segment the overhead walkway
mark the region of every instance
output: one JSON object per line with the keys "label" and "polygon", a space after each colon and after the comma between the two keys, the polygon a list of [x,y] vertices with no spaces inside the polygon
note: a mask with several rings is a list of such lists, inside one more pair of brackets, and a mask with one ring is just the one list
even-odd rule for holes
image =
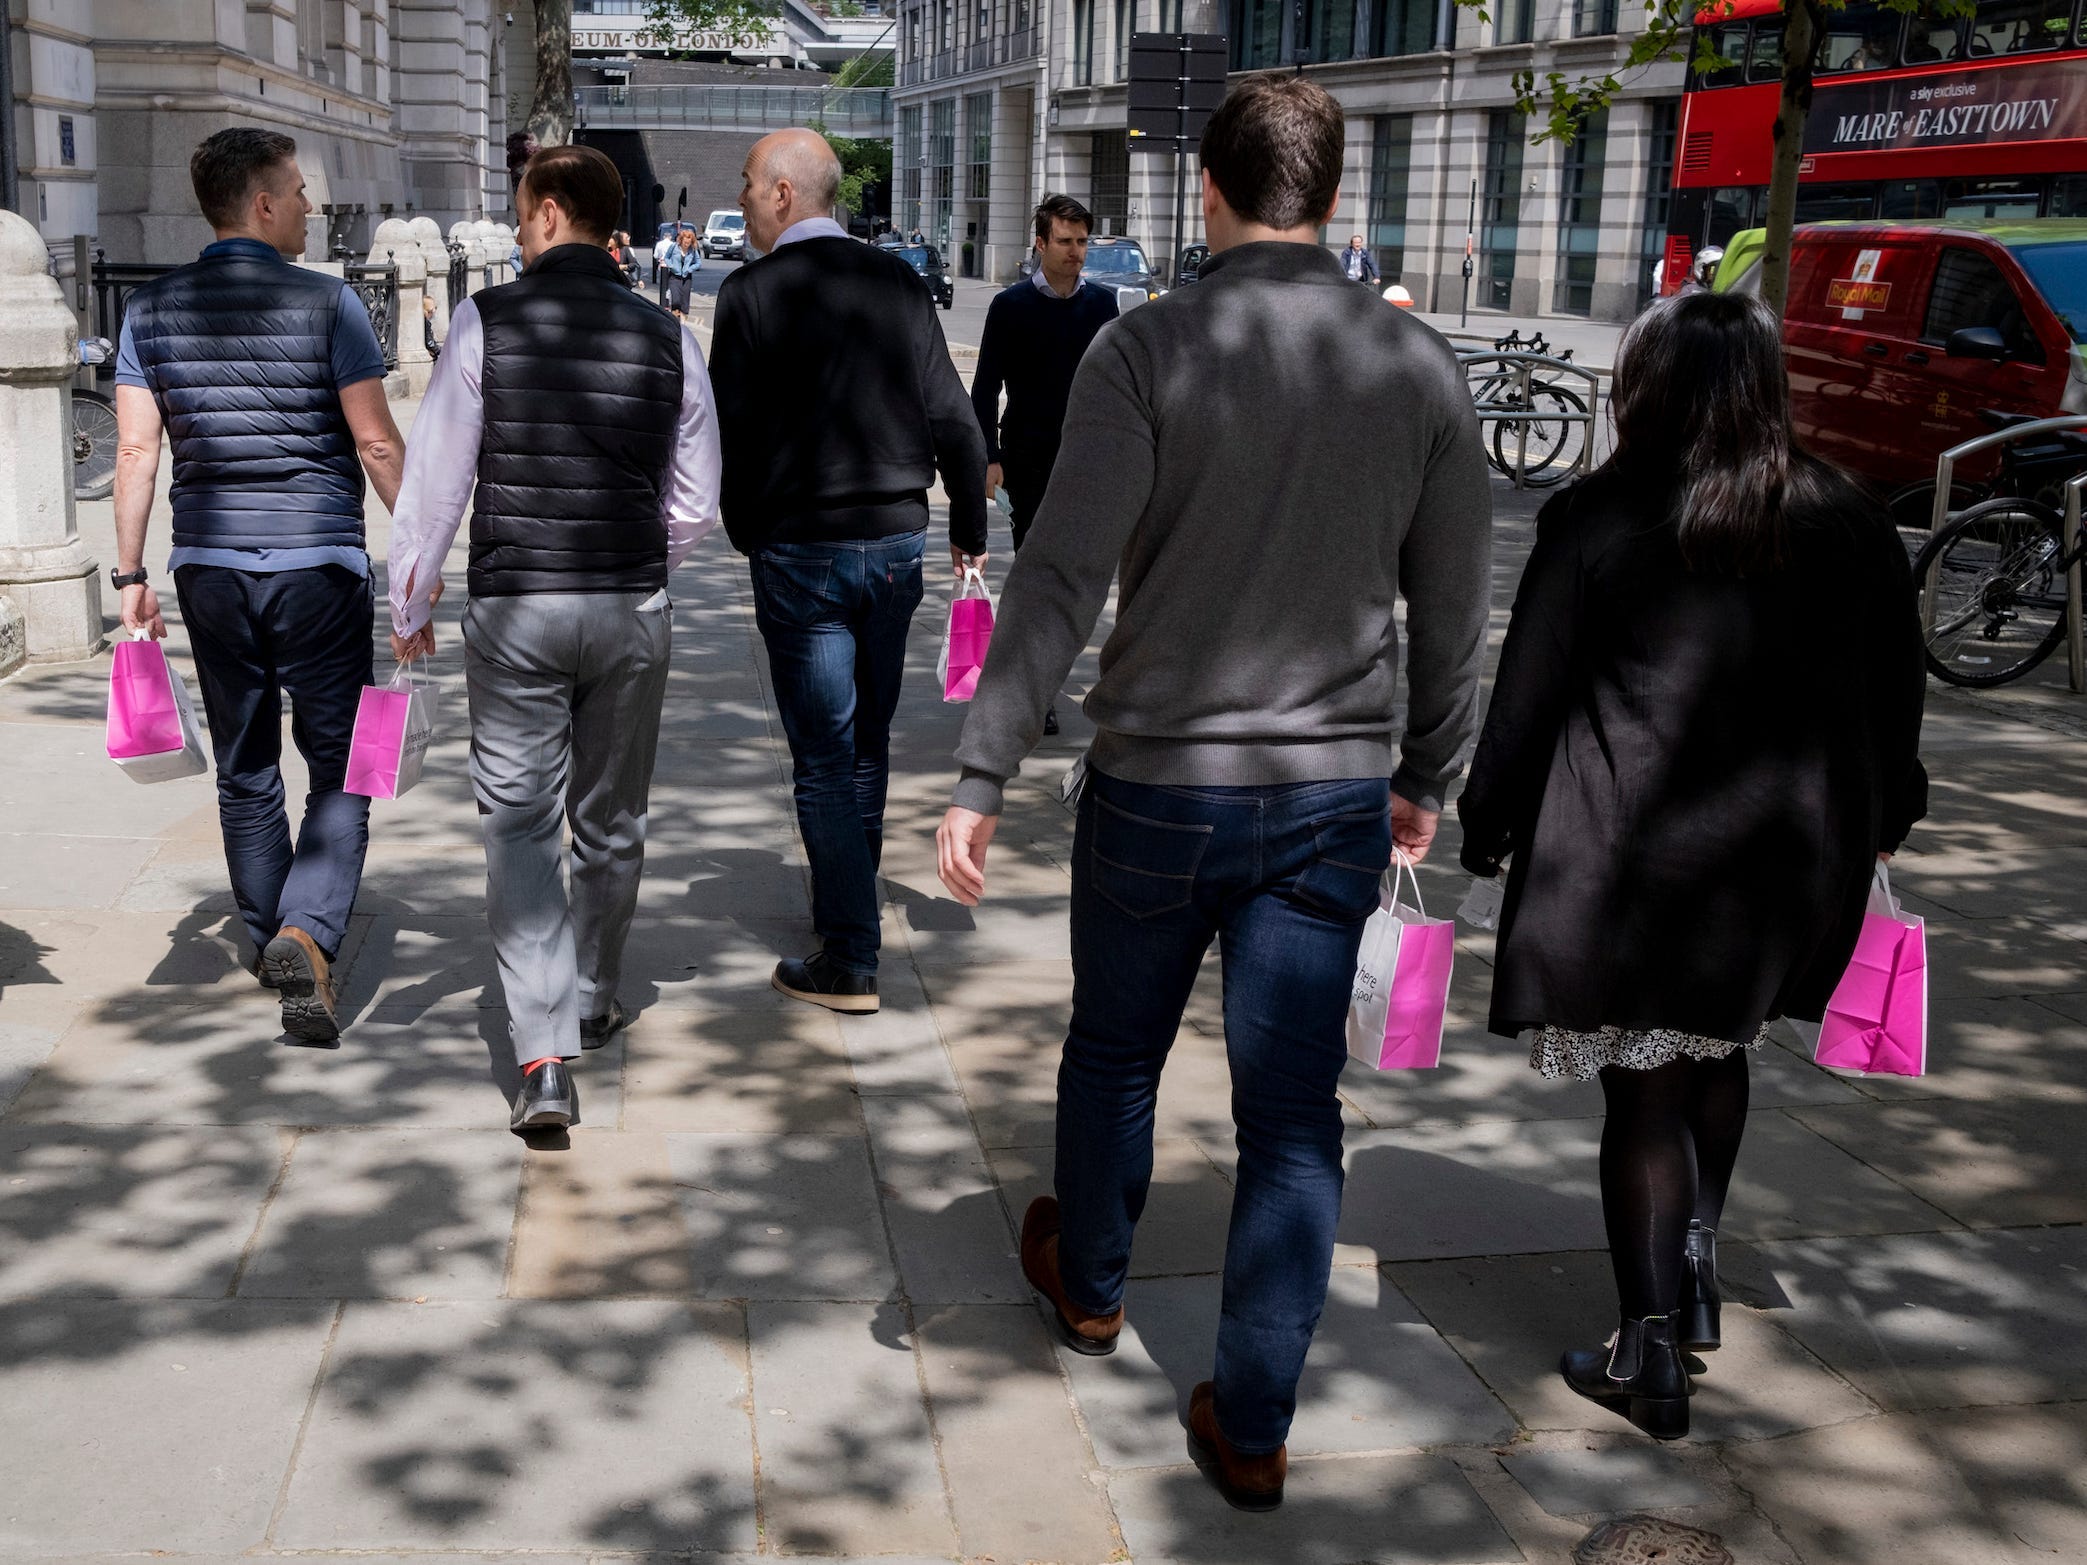
{"label": "overhead walkway", "polygon": [[576,90],[577,125],[589,129],[764,131],[820,124],[830,133],[860,139],[890,138],[894,130],[889,89],[755,86],[735,84],[687,83],[583,88]]}

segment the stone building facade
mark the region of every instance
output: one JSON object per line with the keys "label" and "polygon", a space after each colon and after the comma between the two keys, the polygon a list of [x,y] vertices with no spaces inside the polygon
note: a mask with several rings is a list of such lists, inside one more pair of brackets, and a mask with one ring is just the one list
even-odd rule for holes
{"label": "stone building facade", "polygon": [[1223,31],[1236,81],[1245,71],[1302,69],[1332,92],[1347,112],[1349,152],[1340,209],[1324,237],[1334,247],[1362,232],[1387,280],[1403,282],[1423,310],[1458,310],[1467,231],[1475,251],[1469,303],[1474,317],[1630,319],[1651,295],[1651,269],[1662,248],[1683,67],[1668,63],[1630,74],[1616,103],[1569,145],[1532,139],[1541,126],[1514,113],[1512,77],[1524,69],[1576,78],[1620,70],[1642,15],[1614,0],[1494,0],[1489,20],[1445,0],[1221,0],[1183,18],[1181,0],[901,0],[895,174],[899,223],[920,226],[959,258],[973,244],[979,276],[1007,279],[1027,249],[1027,214],[1044,191],[1068,191],[1094,208],[1101,230],[1133,236],[1157,259],[1200,236],[1195,159],[1184,160],[1183,233],[1175,234],[1172,157],[1133,151],[1125,132],[1125,67],[1135,31]]}
{"label": "stone building facade", "polygon": [[227,125],[260,125],[294,136],[315,212],[307,253],[316,259],[338,245],[361,254],[384,217],[426,215],[440,224],[502,218],[510,210],[503,152],[507,127],[506,10],[497,0],[0,0],[8,9],[15,156],[21,209],[56,255],[69,259],[74,234],[93,235],[111,260],[154,263],[189,260],[210,236],[194,206],[186,165],[195,143]]}

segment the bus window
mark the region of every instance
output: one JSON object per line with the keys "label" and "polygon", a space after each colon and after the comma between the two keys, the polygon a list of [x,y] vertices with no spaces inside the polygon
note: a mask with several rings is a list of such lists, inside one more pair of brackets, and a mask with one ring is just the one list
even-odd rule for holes
{"label": "bus window", "polygon": [[1728,187],[1712,190],[1707,207],[1705,245],[1725,245],[1739,230],[1759,226],[1758,210],[1763,192],[1754,187]]}
{"label": "bus window", "polygon": [[2039,216],[2042,192],[2038,181],[2022,179],[1995,179],[1991,180],[1951,180],[1944,185],[1944,217],[1996,220],[2030,219]]}
{"label": "bus window", "polygon": [[1989,0],[1979,5],[1970,25],[1970,54],[1979,57],[2015,54],[2055,48],[2063,43],[2071,20],[2072,0]]}
{"label": "bus window", "polygon": [[1700,89],[1725,87],[1739,84],[1743,78],[1748,45],[1748,24],[1741,20],[1698,29],[1699,50],[1705,46],[1730,64],[1725,67],[1698,72],[1695,85]]}
{"label": "bus window", "polygon": [[1747,66],[1748,81],[1755,82],[1780,82],[1782,70],[1782,42],[1783,30],[1780,23],[1763,20],[1755,24]]}
{"label": "bus window", "polygon": [[1867,220],[1876,216],[1877,186],[1870,184],[1800,185],[1796,198],[1795,221],[1799,223]]}
{"label": "bus window", "polygon": [[2041,362],[2043,354],[2012,285],[1991,259],[1977,251],[1955,246],[1944,247],[1938,259],[1922,339],[1933,344],[1944,345],[1955,331],[1976,327],[1990,327],[1998,330],[2016,356]]}
{"label": "bus window", "polygon": [[2052,217],[2087,217],[2087,175],[2059,177],[2053,181],[2046,215]]}
{"label": "bus window", "polygon": [[[1876,4],[1851,4],[1840,12],[1827,11],[1815,58],[1815,73],[1829,75],[1885,69],[1897,63],[1901,18],[1894,13],[1882,13]],[[2026,0],[2034,5],[2044,0]]]}
{"label": "bus window", "polygon": [[1940,182],[1932,180],[1902,180],[1887,182],[1882,188],[1881,215],[1885,220],[1905,221],[1937,218],[1942,214],[1942,194]]}
{"label": "bus window", "polygon": [[1939,6],[1931,0],[1908,20],[1903,59],[1907,65],[1953,62],[1965,57],[1967,50],[1964,18],[1937,14]]}

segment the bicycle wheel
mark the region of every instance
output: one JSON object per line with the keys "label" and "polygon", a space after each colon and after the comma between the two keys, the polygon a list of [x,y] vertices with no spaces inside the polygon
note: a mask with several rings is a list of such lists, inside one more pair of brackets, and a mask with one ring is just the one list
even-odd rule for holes
{"label": "bicycle wheel", "polygon": [[[1894,522],[1902,531],[1925,533],[1930,532],[1936,485],[1932,478],[1902,487],[1891,494],[1886,503]],[[1952,482],[1949,508],[1951,512],[1962,511],[1990,496],[1990,486],[1972,484],[1958,480]]]}
{"label": "bicycle wheel", "polygon": [[1948,683],[1979,688],[2003,685],[2031,671],[2057,647],[2065,632],[2066,586],[2062,568],[2061,520],[2055,512],[2032,501],[2003,496],[1975,506],[1930,538],[1913,563],[1929,672]]}
{"label": "bicycle wheel", "polygon": [[117,426],[113,403],[101,393],[75,390],[72,395],[73,473],[75,500],[98,500],[108,498],[112,492],[117,458]]}
{"label": "bicycle wheel", "polygon": [[[1530,415],[1526,418],[1503,419],[1495,422],[1492,446],[1494,465],[1510,478],[1515,475],[1518,451],[1523,455],[1523,482],[1530,487],[1547,487],[1563,481],[1575,472],[1588,434],[1587,426],[1572,416],[1585,413],[1585,404],[1577,394],[1554,385],[1536,384],[1530,388]],[[1526,446],[1522,442],[1521,430],[1527,425]]]}

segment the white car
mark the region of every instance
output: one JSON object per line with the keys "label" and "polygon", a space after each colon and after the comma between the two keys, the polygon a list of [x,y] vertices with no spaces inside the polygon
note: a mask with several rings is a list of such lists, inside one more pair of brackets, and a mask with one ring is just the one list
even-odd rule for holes
{"label": "white car", "polygon": [[713,211],[706,221],[699,243],[703,254],[708,257],[725,257],[744,260],[746,253],[746,236],[744,215],[736,210]]}

